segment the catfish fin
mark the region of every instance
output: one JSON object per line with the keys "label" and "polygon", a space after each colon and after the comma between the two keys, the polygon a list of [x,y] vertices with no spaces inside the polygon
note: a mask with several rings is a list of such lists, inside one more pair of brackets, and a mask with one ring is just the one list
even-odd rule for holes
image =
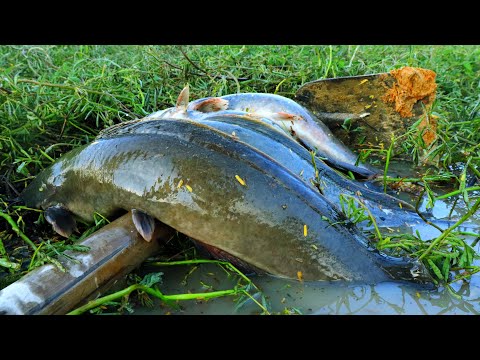
{"label": "catfish fin", "polygon": [[227,110],[229,102],[226,100],[219,97],[212,97],[199,102],[193,107],[193,111],[194,110],[204,113],[215,112],[223,110]]}
{"label": "catfish fin", "polygon": [[176,105],[177,111],[181,111],[185,112],[187,108],[189,101],[189,85],[187,84],[182,90],[179,95],[177,99]]}
{"label": "catfish fin", "polygon": [[155,219],[146,213],[142,211],[136,209],[132,209],[132,219],[135,226],[137,230],[144,239],[148,242],[152,240],[155,229]]}
{"label": "catfish fin", "polygon": [[45,209],[44,216],[47,222],[51,224],[55,232],[64,237],[68,238],[74,231],[78,233],[76,222],[72,214],[67,209],[60,205],[56,205]]}
{"label": "catfish fin", "polygon": [[303,117],[302,117],[298,115],[281,111],[277,112],[272,114],[273,119],[280,121],[294,121],[303,120]]}
{"label": "catfish fin", "polygon": [[369,179],[369,180],[373,179],[380,174],[369,169],[365,168],[355,165],[339,160],[330,157],[323,158],[322,156],[322,160],[329,165],[334,168],[345,171],[350,171],[358,176],[362,178]]}

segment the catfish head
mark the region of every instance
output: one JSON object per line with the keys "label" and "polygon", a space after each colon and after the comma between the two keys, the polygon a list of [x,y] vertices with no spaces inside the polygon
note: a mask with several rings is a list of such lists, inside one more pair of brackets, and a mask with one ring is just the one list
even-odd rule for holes
{"label": "catfish head", "polygon": [[20,199],[24,202],[26,206],[45,210],[44,217],[52,226],[55,231],[60,235],[68,238],[74,231],[78,231],[75,219],[72,214],[63,203],[65,197],[62,186],[65,180],[64,172],[62,171],[63,165],[63,161],[59,160],[50,167],[39,173],[35,178],[20,195]]}
{"label": "catfish head", "polygon": [[59,190],[64,181],[64,177],[61,170],[62,165],[60,160],[50,167],[40,172],[30,184],[25,189],[21,194],[20,197],[28,207],[43,209],[45,209],[54,204],[58,204],[58,196]]}
{"label": "catfish head", "polygon": [[[52,226],[54,230],[60,235],[68,238],[74,232],[78,232],[75,217],[81,218],[85,221],[91,221],[94,212],[100,209],[95,209],[95,202],[83,196],[82,189],[82,181],[77,174],[71,172],[71,164],[75,163],[77,154],[82,151],[85,147],[80,147],[71,151],[63,156],[48,168],[39,173],[35,178],[20,195],[20,199],[29,207],[37,208],[45,210],[44,214],[45,218]],[[140,209],[125,209],[131,211],[132,220],[139,233],[146,241],[150,242],[154,237],[156,227],[154,218]],[[68,177],[70,181],[66,181]],[[108,210],[103,209],[108,213]]]}

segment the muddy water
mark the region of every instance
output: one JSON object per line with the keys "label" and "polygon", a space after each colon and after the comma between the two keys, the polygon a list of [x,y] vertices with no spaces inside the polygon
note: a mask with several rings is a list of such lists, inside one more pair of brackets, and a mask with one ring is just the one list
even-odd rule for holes
{"label": "muddy water", "polygon": [[[460,281],[452,284],[448,287],[442,287],[427,289],[407,283],[393,282],[380,283],[374,286],[339,282],[304,282],[280,279],[269,276],[254,276],[250,279],[261,289],[269,304],[269,310],[273,313],[330,314],[460,314],[480,314],[480,273],[476,273],[468,283]],[[237,280],[231,278],[217,265],[208,264],[196,267],[188,266],[178,266],[160,269],[164,272],[164,282],[161,287],[164,294],[176,294],[190,292],[198,293],[215,290],[232,289]],[[173,309],[157,302],[153,307],[136,308],[134,314],[259,314],[262,310],[251,300],[238,310],[232,296],[204,301],[184,301],[179,303],[180,309]],[[444,218],[448,216],[453,205],[453,201],[437,201],[432,213],[436,218]],[[420,229],[422,239],[429,239],[437,236],[439,231],[427,226]],[[453,219],[458,218],[467,210],[460,200],[451,215]],[[475,214],[473,222],[480,225],[480,214]],[[480,254],[480,241],[473,249]],[[465,227],[461,229],[467,231],[473,231]],[[471,197],[480,195],[471,193]],[[476,260],[476,265],[480,265],[480,261]],[[478,229],[473,232],[478,234]],[[473,236],[469,241],[474,241]],[[425,203],[421,206],[425,208]]]}

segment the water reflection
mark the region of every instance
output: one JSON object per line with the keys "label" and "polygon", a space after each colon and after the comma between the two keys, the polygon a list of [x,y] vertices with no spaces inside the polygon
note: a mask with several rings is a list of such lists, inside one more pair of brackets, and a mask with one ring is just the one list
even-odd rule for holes
{"label": "water reflection", "polygon": [[[480,290],[478,276],[473,275],[470,283],[462,282],[455,283],[448,287],[429,289],[408,283],[396,282],[387,282],[374,285],[354,285],[347,283],[302,282],[262,276],[251,278],[267,298],[272,313],[284,313],[284,309],[296,309],[303,314],[322,315],[341,315],[345,314],[368,315],[431,315],[454,314],[480,314]],[[184,267],[163,269],[165,273],[162,291],[166,294],[206,291],[206,287],[213,287],[208,291],[232,288],[236,281],[216,265],[201,265],[191,272],[192,268]],[[262,311],[252,302],[237,310],[233,298],[227,297],[205,301],[188,301],[180,303],[181,309],[170,309],[157,303],[155,307],[137,309],[134,314],[163,314],[168,312],[174,314],[258,314]]]}
{"label": "water reflection", "polygon": [[[252,281],[260,288],[267,299],[272,313],[284,313],[286,309],[295,309],[304,314],[326,315],[331,314],[386,315],[432,315],[455,314],[480,314],[480,272],[471,276],[468,282],[458,281],[446,286],[430,289],[415,284],[399,282],[385,282],[373,286],[369,285],[334,282],[302,282],[265,276],[252,276]],[[235,280],[215,265],[201,265],[192,272],[190,267],[176,267],[161,269],[165,273],[162,291],[166,294],[206,291],[205,285],[211,286],[210,291],[231,288],[235,285]],[[135,314],[162,314],[169,312],[176,314],[258,314],[262,311],[252,302],[237,310],[232,297],[211,300],[207,302],[190,301],[181,303],[181,310],[167,309],[161,306],[137,309]],[[480,253],[480,242],[473,247],[476,252]],[[480,265],[480,260],[476,259],[473,265]],[[480,222],[477,215],[474,219],[476,224]],[[474,239],[470,238],[466,241],[471,244]]]}
{"label": "water reflection", "polygon": [[[420,315],[463,314],[479,314],[479,298],[471,299],[464,298],[461,293],[457,292],[452,293],[445,288],[433,291],[424,291],[393,283],[385,283],[374,286],[359,286],[346,289],[336,302],[319,308],[311,313],[316,314],[357,314],[380,315]],[[462,288],[462,293],[470,287],[465,284]]]}

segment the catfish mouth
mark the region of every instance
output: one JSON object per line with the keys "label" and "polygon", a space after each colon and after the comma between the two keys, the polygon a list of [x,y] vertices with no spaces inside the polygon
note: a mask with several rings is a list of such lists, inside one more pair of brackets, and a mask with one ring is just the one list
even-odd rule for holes
{"label": "catfish mouth", "polygon": [[18,197],[17,197],[22,204],[28,207],[36,208],[40,208],[43,201],[39,199],[39,195],[35,192],[31,183],[28,187],[24,189]]}
{"label": "catfish mouth", "polygon": [[33,208],[40,208],[43,203],[48,196],[47,185],[42,178],[46,178],[45,177],[42,171],[36,175],[32,181],[18,194],[18,198],[25,206]]}
{"label": "catfish mouth", "polygon": [[48,206],[48,200],[49,196],[45,193],[47,192],[47,187],[44,183],[38,188],[36,178],[18,197],[23,204],[28,207],[46,209]]}

